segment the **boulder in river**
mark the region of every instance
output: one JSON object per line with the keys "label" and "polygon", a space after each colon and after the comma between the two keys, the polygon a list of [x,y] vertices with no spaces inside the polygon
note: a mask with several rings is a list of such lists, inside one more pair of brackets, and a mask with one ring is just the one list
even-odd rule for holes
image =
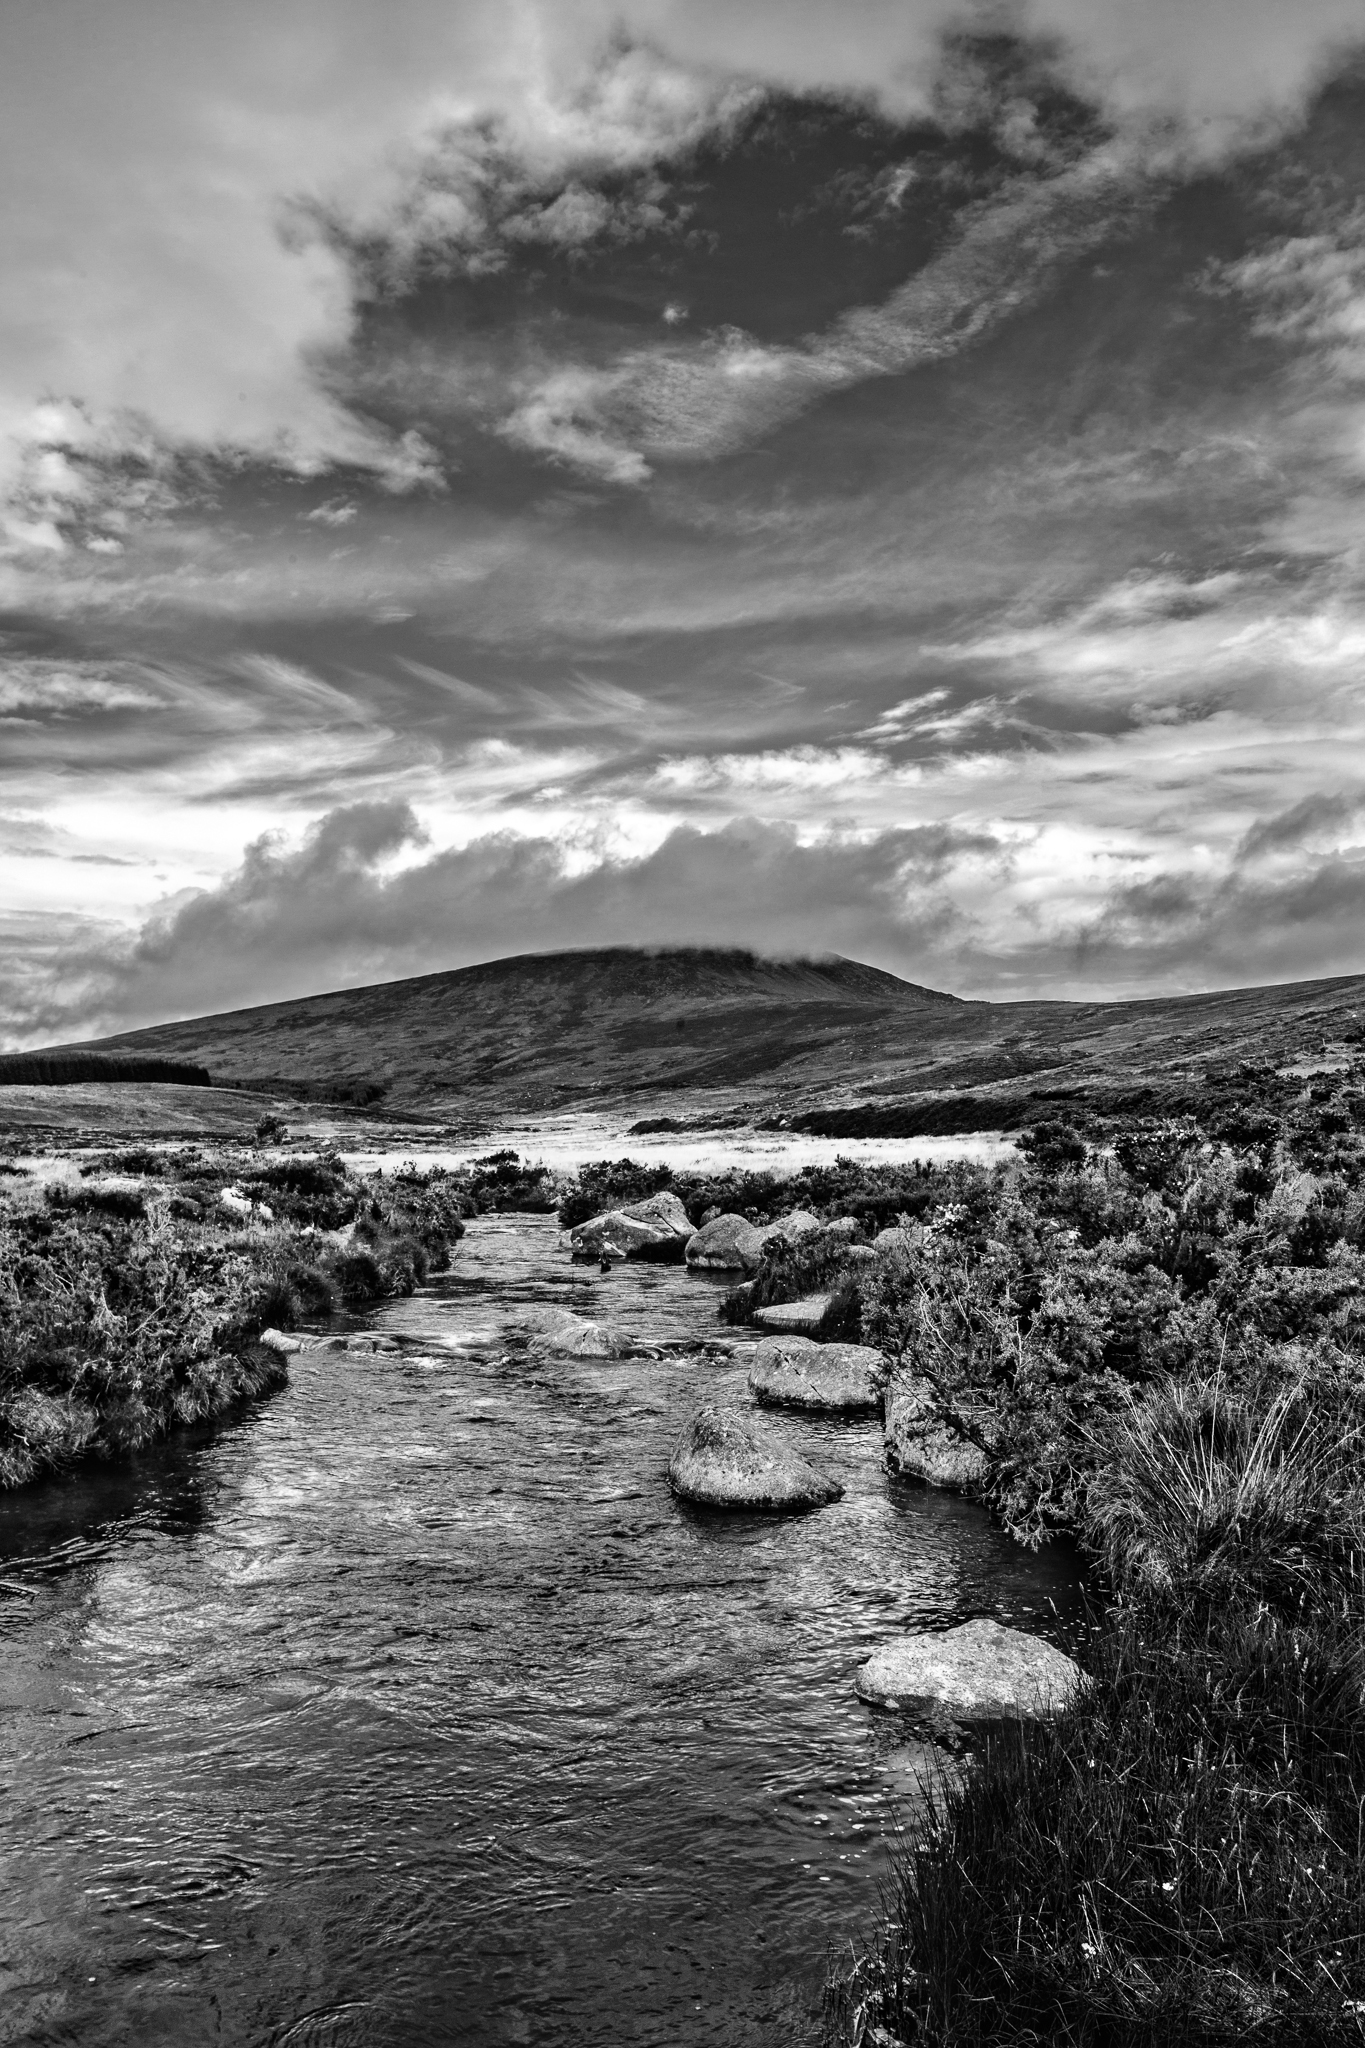
{"label": "boulder in river", "polygon": [[769,1304],[752,1312],[751,1319],[754,1325],[768,1332],[810,1334],[818,1328],[829,1306],[831,1296],[819,1293],[793,1302]]}
{"label": "boulder in river", "polygon": [[986,1449],[962,1435],[942,1419],[933,1389],[925,1379],[911,1374],[894,1375],[885,1389],[884,1422],[888,1462],[894,1471],[952,1491],[973,1492],[984,1483],[990,1466]]}
{"label": "boulder in river", "polygon": [[859,1697],[868,1703],[908,1712],[928,1721],[962,1722],[1045,1718],[1069,1704],[1084,1680],[1079,1666],[1055,1646],[1039,1638],[983,1618],[938,1634],[914,1633],[882,1646],[858,1671],[855,1682]]}
{"label": "boulder in river", "polygon": [[588,1219],[572,1230],[571,1248],[574,1259],[595,1260],[604,1256],[622,1258],[681,1257],[693,1229],[679,1196],[667,1191]]}
{"label": "boulder in river", "polygon": [[679,1437],[669,1467],[669,1482],[676,1496],[699,1506],[745,1510],[796,1511],[824,1505],[842,1497],[843,1487],[811,1464],[741,1409],[709,1404],[696,1413]]}
{"label": "boulder in river", "polygon": [[880,1409],[887,1364],[882,1354],[871,1347],[842,1343],[820,1344],[799,1335],[766,1337],[756,1346],[747,1384],[759,1404],[846,1415],[874,1413]]}

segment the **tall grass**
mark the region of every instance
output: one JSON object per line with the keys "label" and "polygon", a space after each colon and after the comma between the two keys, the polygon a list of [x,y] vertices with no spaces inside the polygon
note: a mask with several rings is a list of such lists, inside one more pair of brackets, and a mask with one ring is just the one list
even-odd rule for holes
{"label": "tall grass", "polygon": [[1362,1545],[1362,1459],[1365,1455],[1365,1383],[1350,1359],[1305,1360],[1291,1353],[1284,1381],[1239,1389],[1223,1373],[1160,1382],[1092,1432],[1095,1460],[1087,1491],[1086,1535],[1120,1593],[1178,1601],[1259,1600],[1290,1612],[1329,1606],[1338,1593],[1352,1590]]}

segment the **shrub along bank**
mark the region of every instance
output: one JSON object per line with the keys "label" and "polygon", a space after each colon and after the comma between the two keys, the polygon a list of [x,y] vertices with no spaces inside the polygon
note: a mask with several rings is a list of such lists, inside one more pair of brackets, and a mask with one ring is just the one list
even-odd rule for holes
{"label": "shrub along bank", "polygon": [[826,2011],[829,2043],[1090,2044],[1357,2042],[1365,2029],[1365,1375],[1359,1355],[1365,1306],[1365,1158],[1327,1103],[1252,1127],[1252,1143],[1211,1138],[1194,1120],[1128,1123],[1094,1143],[1055,1125],[1031,1133],[1019,1164],[992,1173],[958,1167],[940,1175],[937,1200],[847,1276],[858,1292],[862,1332],[930,1390],[939,1421],[986,1452],[982,1494],[1024,1542],[1074,1531],[1107,1575],[1114,1605],[1090,1653],[1092,1684],[1065,1716],[988,1744],[958,1787],[937,1797],[921,1839],[903,1854],[885,1932],[832,1979]]}
{"label": "shrub along bank", "polygon": [[88,1456],[115,1456],[143,1448],[177,1425],[211,1418],[284,1383],[280,1356],[257,1341],[261,1332],[407,1292],[449,1263],[451,1247],[463,1232],[460,1202],[442,1179],[412,1170],[393,1176],[353,1176],[335,1156],[266,1163],[252,1156],[188,1151],[171,1154],[123,1153],[101,1159],[79,1184],[52,1184],[45,1194],[17,1174],[0,1181],[0,1486],[20,1485]]}

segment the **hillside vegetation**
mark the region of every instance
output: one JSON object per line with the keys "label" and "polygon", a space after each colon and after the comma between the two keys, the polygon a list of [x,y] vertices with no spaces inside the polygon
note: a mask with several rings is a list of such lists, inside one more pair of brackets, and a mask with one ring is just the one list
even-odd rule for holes
{"label": "hillside vegetation", "polygon": [[216,1083],[259,1088],[265,1094],[446,1118],[664,1098],[677,1119],[739,1118],[839,1137],[1025,1127],[1047,1116],[1073,1116],[1086,1106],[1108,1115],[1233,1113],[1248,1089],[1290,1100],[1300,1084],[1282,1068],[1351,1062],[1365,1044],[1365,980],[1359,977],[1133,1003],[965,1002],[849,960],[777,961],[734,950],[620,948],[531,956],[128,1032],[92,1048],[103,1053],[184,1061],[208,1069]]}

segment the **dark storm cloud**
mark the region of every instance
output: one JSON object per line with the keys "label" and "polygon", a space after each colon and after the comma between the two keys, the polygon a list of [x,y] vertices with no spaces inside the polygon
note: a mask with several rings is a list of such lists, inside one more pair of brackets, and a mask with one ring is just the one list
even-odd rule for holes
{"label": "dark storm cloud", "polygon": [[[470,462],[469,434],[488,434],[533,458],[615,487],[643,484],[661,463],[714,460],[843,390],[959,353],[1042,292],[1054,270],[1102,241],[1151,198],[1143,158],[1115,145],[1098,111],[1066,87],[1055,48],[1013,35],[955,33],[945,38],[931,109],[915,120],[895,122],[868,104],[736,88],[682,101],[657,92],[658,59],[625,49],[570,118],[548,166],[501,126],[480,120],[445,132],[388,220],[354,227],[335,214],[314,221],[354,270],[363,314],[353,347],[330,366],[334,392],[394,427],[416,413],[454,461]],[[631,152],[622,141],[618,101],[635,100]]]}
{"label": "dark storm cloud", "polygon": [[931,827],[887,832],[867,840],[801,843],[792,831],[743,818],[710,835],[682,826],[642,857],[605,858],[586,872],[572,873],[555,843],[500,832],[395,867],[393,857],[421,850],[427,835],[408,805],[382,802],[346,806],[320,821],[297,847],[267,837],[249,847],[240,868],[216,889],[198,892],[146,925],[134,942],[67,948],[59,964],[48,960],[41,995],[31,981],[11,1008],[10,1027],[32,1032],[78,1011],[87,1024],[225,1007],[336,986],[454,966],[512,951],[611,942],[735,942],[787,953],[848,948],[905,958],[955,921],[937,886],[962,861],[998,863],[1002,851],[988,835]]}
{"label": "dark storm cloud", "polygon": [[1296,849],[1310,839],[1325,833],[1331,834],[1351,825],[1365,803],[1360,795],[1312,793],[1283,811],[1255,823],[1243,837],[1237,849],[1237,859],[1242,862],[1253,861],[1262,855]]}

